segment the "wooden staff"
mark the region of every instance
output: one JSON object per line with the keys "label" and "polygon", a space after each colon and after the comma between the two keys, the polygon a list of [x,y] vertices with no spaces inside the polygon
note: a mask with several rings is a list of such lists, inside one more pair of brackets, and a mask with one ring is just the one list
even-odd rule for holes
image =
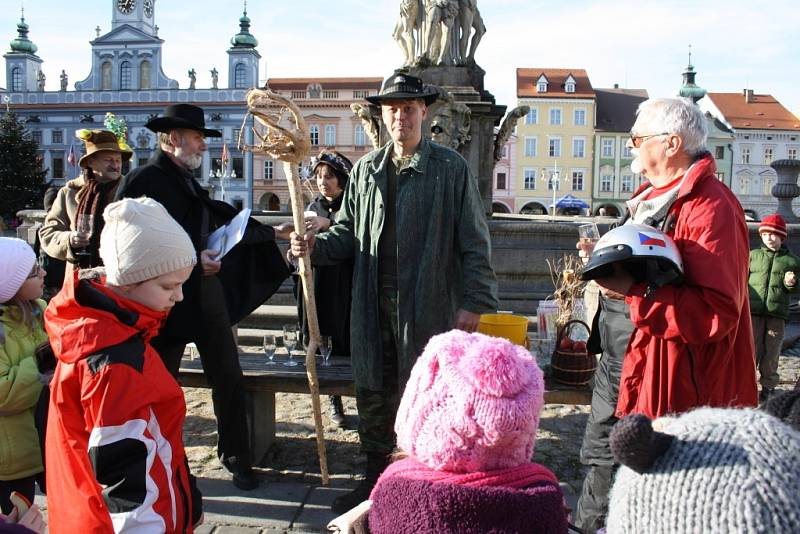
{"label": "wooden staff", "polygon": [[[297,234],[305,236],[305,226],[302,187],[297,167],[310,151],[310,141],[308,129],[298,107],[289,99],[269,90],[251,89],[247,95],[248,109],[258,123],[266,128],[266,134],[261,134],[253,127],[253,133],[261,142],[256,145],[247,145],[243,143],[240,133],[239,145],[240,149],[263,153],[277,160],[283,161],[285,174],[288,182],[294,228]],[[306,366],[313,411],[321,473],[322,485],[328,485],[329,478],[322,420],[319,387],[316,366],[316,352],[321,342],[315,298],[312,270],[308,254],[299,258],[299,272],[302,283],[304,307],[307,318],[310,339],[306,354]],[[279,124],[288,118],[288,126]]]}

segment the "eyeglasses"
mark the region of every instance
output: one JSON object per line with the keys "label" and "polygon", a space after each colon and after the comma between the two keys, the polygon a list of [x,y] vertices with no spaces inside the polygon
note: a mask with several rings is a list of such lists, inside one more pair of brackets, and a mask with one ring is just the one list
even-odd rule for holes
{"label": "eyeglasses", "polygon": [[643,135],[635,135],[632,131],[629,134],[633,148],[639,148],[644,140],[654,137],[665,135],[669,135],[669,132],[665,132],[657,134]]}

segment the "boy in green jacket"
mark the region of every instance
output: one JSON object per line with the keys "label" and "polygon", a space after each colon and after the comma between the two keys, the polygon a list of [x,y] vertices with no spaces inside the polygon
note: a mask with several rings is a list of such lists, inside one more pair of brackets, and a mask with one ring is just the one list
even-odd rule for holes
{"label": "boy in green jacket", "polygon": [[798,288],[796,272],[800,270],[800,258],[792,254],[783,244],[787,237],[786,223],[779,214],[773,214],[764,218],[758,227],[763,244],[760,248],[750,251],[749,286],[750,302],[757,364],[760,376],[761,392],[759,396],[760,403],[766,401],[773,392],[779,381],[777,370],[785,323],[788,317],[790,298],[789,294],[796,293]]}

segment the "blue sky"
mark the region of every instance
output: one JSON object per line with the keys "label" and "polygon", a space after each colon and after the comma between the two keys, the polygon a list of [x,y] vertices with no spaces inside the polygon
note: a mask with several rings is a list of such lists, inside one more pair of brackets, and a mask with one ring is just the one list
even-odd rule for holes
{"label": "blue sky", "polygon": [[[771,93],[792,112],[800,113],[800,32],[797,25],[800,13],[798,0],[773,0],[767,4],[742,0],[668,1],[592,0],[477,0],[488,31],[477,53],[478,63],[487,71],[486,88],[496,96],[499,104],[515,104],[515,68],[520,67],[586,68],[594,87],[620,86],[647,89],[653,97],[676,93],[691,43],[698,84],[714,92],[739,92],[746,86],[758,93]],[[390,36],[398,13],[399,0],[249,0],[248,11],[262,57],[261,76],[275,77],[350,76],[386,76],[401,63],[401,51]],[[237,32],[242,2],[235,0],[156,0],[156,20],[165,43],[163,53],[165,74],[188,86],[187,71],[193,67],[198,71],[198,87],[210,86],[210,68],[217,67],[221,81],[227,79],[227,50],[229,38]],[[90,40],[95,37],[95,25],[109,31],[113,0],[24,0],[31,39],[37,44],[50,89],[57,89],[60,70],[66,68],[71,84],[87,76],[90,66]],[[20,0],[4,0],[0,16],[0,40],[4,53],[15,36]]]}

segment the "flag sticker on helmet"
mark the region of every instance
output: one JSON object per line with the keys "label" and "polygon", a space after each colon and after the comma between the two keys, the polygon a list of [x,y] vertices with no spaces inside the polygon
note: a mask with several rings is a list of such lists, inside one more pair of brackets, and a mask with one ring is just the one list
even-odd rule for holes
{"label": "flag sticker on helmet", "polygon": [[666,244],[664,240],[659,238],[648,235],[642,232],[638,233],[641,246],[642,245],[649,245],[653,246],[666,247]]}

